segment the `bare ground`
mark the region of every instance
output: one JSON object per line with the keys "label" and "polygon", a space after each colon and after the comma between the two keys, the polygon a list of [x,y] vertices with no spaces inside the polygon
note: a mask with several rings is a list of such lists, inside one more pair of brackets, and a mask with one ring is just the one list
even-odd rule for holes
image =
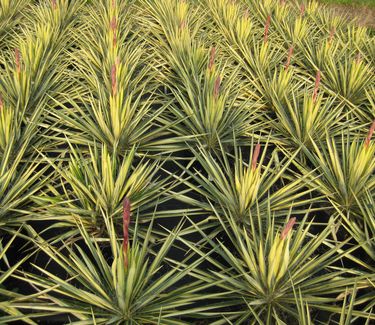
{"label": "bare ground", "polygon": [[368,7],[366,6],[362,7],[346,5],[329,5],[329,9],[330,8],[339,15],[348,17],[350,19],[356,19],[359,25],[361,25],[369,27],[375,29],[375,8],[373,7]]}

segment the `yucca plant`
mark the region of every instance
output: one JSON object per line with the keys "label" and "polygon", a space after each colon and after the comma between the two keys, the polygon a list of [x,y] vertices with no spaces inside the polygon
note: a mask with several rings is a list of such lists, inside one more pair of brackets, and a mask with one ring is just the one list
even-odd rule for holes
{"label": "yucca plant", "polygon": [[[191,149],[196,160],[202,168],[187,168],[179,164],[188,177],[181,177],[181,181],[189,188],[181,193],[176,193],[176,198],[202,208],[207,211],[214,213],[213,206],[220,212],[224,206],[238,222],[248,222],[248,214],[256,208],[256,201],[261,216],[266,213],[270,204],[275,217],[282,215],[293,206],[301,213],[319,197],[311,198],[308,194],[313,190],[306,188],[302,175],[298,178],[288,171],[288,167],[295,157],[297,153],[291,157],[279,159],[279,153],[276,148],[266,163],[265,157],[269,149],[268,142],[262,150],[259,142],[255,147],[253,143],[248,148],[250,159],[246,160],[243,157],[244,148],[235,147],[234,155],[229,155],[223,146],[217,156],[201,147],[197,150]],[[194,200],[191,193],[198,194],[202,197]]]}
{"label": "yucca plant", "polygon": [[[45,106],[50,100],[50,96],[59,96],[60,92],[66,92],[69,83],[63,78],[66,61],[62,60],[62,53],[71,46],[69,32],[73,25],[76,17],[76,12],[83,3],[78,1],[71,5],[66,1],[62,1],[57,8],[53,8],[47,2],[40,6],[31,6],[24,13],[26,17],[33,17],[33,23],[26,23],[21,33],[7,42],[7,51],[2,52],[2,72],[0,78],[0,200],[0,214],[3,224],[19,226],[22,217],[25,217],[27,208],[31,206],[31,196],[39,192],[49,178],[48,166],[42,163],[38,152],[55,146],[55,143],[48,142],[46,131],[51,127],[45,125]],[[8,1],[2,1],[3,8],[11,6]],[[42,175],[46,176],[43,181]]]}
{"label": "yucca plant", "polygon": [[[349,133],[346,134],[342,133],[341,138],[336,139],[327,137],[324,142],[317,143],[313,142],[313,148],[304,152],[313,169],[317,169],[317,172],[320,176],[310,183],[319,191],[344,211],[356,210],[357,203],[356,200],[360,200],[367,191],[373,194],[375,181],[374,177],[375,159],[374,161],[375,147],[371,138],[375,128],[375,121],[370,128],[367,137],[363,140],[361,135],[351,137]],[[302,173],[307,172],[309,169],[299,167]]]}
{"label": "yucca plant", "polygon": [[80,234],[76,226],[78,221],[91,235],[101,236],[106,229],[103,214],[112,218],[116,224],[121,218],[121,201],[126,195],[132,202],[132,209],[141,211],[144,215],[140,222],[150,221],[150,213],[152,214],[155,207],[169,199],[162,194],[171,188],[171,182],[167,177],[158,181],[158,175],[161,165],[158,161],[136,161],[134,146],[121,160],[117,154],[109,151],[104,144],[100,151],[95,145],[93,148],[89,147],[89,155],[85,154],[71,146],[70,151],[71,156],[67,165],[58,161],[54,162],[47,158],[51,165],[57,172],[57,181],[46,186],[45,194],[32,197],[37,205],[34,211],[34,220],[53,220],[57,222],[51,226],[55,228],[68,227],[72,228],[57,238],[73,237]]}
{"label": "yucca plant", "polygon": [[110,0],[0,0],[0,235],[0,323],[149,324],[366,324],[374,322],[374,246],[375,148],[372,138],[375,126],[369,124],[375,118],[374,39],[372,32],[330,12],[316,1],[252,0]]}
{"label": "yucca plant", "polygon": [[284,148],[288,148],[294,151],[302,146],[311,147],[313,140],[317,142],[323,140],[326,136],[327,131],[333,137],[341,132],[344,127],[348,125],[343,112],[343,105],[337,104],[334,97],[328,98],[324,98],[322,94],[317,94],[318,83],[320,78],[318,73],[317,82],[312,92],[307,91],[302,98],[296,94],[292,93],[292,97],[274,96],[273,101],[273,108],[276,114],[277,119],[271,119],[270,123],[275,131],[274,141],[282,144]]}
{"label": "yucca plant", "polygon": [[137,27],[135,21],[136,12],[133,6],[126,2],[115,1],[111,2],[96,0],[84,9],[84,19],[79,20],[80,27],[74,30],[75,43],[78,49],[73,51],[70,55],[74,70],[70,81],[75,90],[73,96],[69,91],[61,102],[53,103],[58,105],[62,108],[51,112],[53,117],[50,123],[58,123],[53,135],[64,141],[64,136],[69,137],[70,142],[82,145],[97,143],[105,144],[120,155],[124,154],[136,144],[139,151],[155,150],[155,146],[159,146],[159,138],[167,132],[154,121],[163,111],[166,104],[156,100],[154,94],[156,87],[153,82],[155,74],[150,64],[152,57],[147,51],[141,32]]}
{"label": "yucca plant", "polygon": [[[160,59],[170,56],[170,60],[160,67],[161,73],[159,77],[171,93],[173,100],[166,93],[164,101],[171,102],[165,114],[158,119],[163,125],[168,125],[175,136],[172,142],[180,142],[179,146],[186,149],[185,142],[198,142],[210,149],[218,149],[218,139],[224,143],[231,143],[234,136],[241,138],[246,132],[256,128],[256,123],[252,126],[256,113],[253,103],[240,97],[241,86],[237,69],[226,69],[225,65],[217,63],[217,55],[216,48],[206,49],[204,43],[197,39],[197,29],[201,19],[197,23],[194,9],[190,9],[188,3],[172,0],[166,0],[154,4],[148,3],[146,14],[150,16],[149,20],[153,27],[151,40],[157,43]],[[190,24],[194,22],[198,26],[191,29]]]}
{"label": "yucca plant", "polygon": [[[338,61],[334,56],[327,56],[322,65],[322,70],[324,71],[325,83],[333,92],[341,95],[345,101],[347,101],[354,105],[359,106],[365,103],[368,105],[367,101],[366,90],[370,88],[370,86],[374,84],[374,80],[372,68],[365,63],[359,54],[356,54],[356,57],[347,57]],[[359,115],[362,112],[358,112]]]}
{"label": "yucca plant", "polygon": [[[269,2],[260,4],[254,7],[258,10],[259,16],[253,14],[251,4],[249,6],[234,2],[228,2],[221,0],[208,0],[202,1],[209,11],[211,20],[210,27],[213,40],[220,46],[220,50],[226,53],[232,64],[239,67],[241,79],[246,82],[241,90],[241,96],[252,99],[255,103],[255,107],[263,107],[269,103],[262,100],[264,95],[268,101],[269,87],[269,82],[282,59],[283,53],[282,49],[270,40],[273,17],[270,15]],[[254,19],[261,19],[261,26],[254,24]]]}
{"label": "yucca plant", "polygon": [[0,48],[3,50],[8,41],[10,36],[16,27],[22,20],[23,16],[22,14],[31,3],[31,0],[2,0],[0,3]]}
{"label": "yucca plant", "polygon": [[[337,298],[342,301],[342,306],[340,314],[331,314],[327,321],[331,324],[344,325],[348,325],[356,321],[368,325],[371,323],[371,306],[365,310],[370,311],[367,317],[361,317],[353,315],[353,311],[355,311],[355,307],[358,290],[357,289],[356,282],[353,287],[354,288],[349,288]],[[299,303],[297,306],[298,310],[298,323],[302,325],[323,324],[327,322],[321,321],[317,321],[312,317],[311,313],[311,309],[309,308],[309,304],[304,302],[300,294],[297,295]],[[280,320],[277,321],[282,324]],[[265,324],[261,322],[260,324]]]}
{"label": "yucca plant", "polygon": [[[68,278],[58,276],[39,266],[34,267],[41,275],[30,273],[24,273],[23,279],[40,290],[44,302],[39,304],[26,302],[20,303],[19,307],[60,313],[69,315],[71,324],[189,324],[180,317],[195,314],[197,310],[191,306],[196,301],[202,300],[202,296],[197,295],[196,291],[202,288],[201,281],[193,281],[185,285],[178,285],[180,281],[201,262],[201,258],[187,265],[182,262],[174,262],[172,268],[165,263],[166,255],[174,242],[180,227],[176,229],[158,245],[153,247],[151,243],[151,226],[144,238],[140,238],[137,230],[130,238],[131,243],[128,244],[128,227],[130,220],[130,208],[131,202],[126,198],[124,202],[124,236],[122,240],[117,237],[112,219],[103,215],[107,229],[108,238],[104,243],[95,240],[90,236],[82,225],[77,224],[83,241],[81,245],[57,247],[49,245],[35,233],[35,237],[33,241],[38,248],[67,273]],[[189,260],[187,256],[185,263]]]}
{"label": "yucca plant", "polygon": [[374,248],[375,244],[375,221],[373,217],[375,210],[375,201],[374,196],[370,191],[362,195],[361,200],[356,199],[358,208],[358,211],[354,213],[350,213],[343,211],[339,208],[341,207],[334,205],[339,215],[343,220],[342,224],[344,228],[360,246],[364,251],[368,257],[363,256],[361,259],[356,259],[352,256],[356,263],[374,272],[374,267],[372,263],[375,259],[375,252]]}
{"label": "yucca plant", "polygon": [[0,261],[1,265],[0,274],[0,322],[3,324],[7,324],[13,322],[21,322],[29,324],[38,324],[32,320],[32,317],[39,317],[44,315],[44,312],[36,313],[33,315],[27,315],[13,305],[25,299],[31,300],[36,298],[31,296],[27,297],[15,291],[14,288],[10,288],[4,287],[6,280],[12,277],[12,275],[16,273],[18,268],[29,258],[31,254],[27,254],[23,257],[18,259],[17,263],[11,265],[7,256],[7,252],[13,244],[23,227],[22,225],[18,230],[13,233],[5,244],[4,238],[0,239]]}
{"label": "yucca plant", "polygon": [[[299,318],[297,304],[302,301],[314,310],[321,310],[340,314],[342,308],[334,306],[339,296],[355,285],[359,288],[372,288],[373,275],[340,267],[335,265],[339,261],[354,248],[340,252],[349,239],[336,245],[325,251],[317,253],[316,248],[326,244],[331,228],[331,223],[324,226],[316,236],[311,232],[314,221],[307,221],[307,215],[299,221],[298,226],[293,230],[296,218],[291,216],[291,212],[284,217],[288,221],[282,230],[275,226],[272,214],[269,210],[268,218],[262,219],[256,215],[248,214],[250,228],[241,227],[229,214],[220,215],[216,213],[227,239],[223,240],[216,240],[206,235],[197,226],[196,228],[210,245],[204,244],[201,250],[184,239],[180,239],[201,256],[205,256],[205,249],[212,250],[222,259],[207,257],[212,265],[211,269],[202,270],[198,278],[219,287],[216,296],[217,302],[213,302],[202,316],[214,318],[219,310],[224,319],[214,321],[210,324],[242,324],[246,322],[253,324],[289,324]],[[373,313],[355,310],[351,315],[373,319]],[[368,296],[364,301],[371,304],[372,296]],[[296,291],[300,296],[296,297]]]}

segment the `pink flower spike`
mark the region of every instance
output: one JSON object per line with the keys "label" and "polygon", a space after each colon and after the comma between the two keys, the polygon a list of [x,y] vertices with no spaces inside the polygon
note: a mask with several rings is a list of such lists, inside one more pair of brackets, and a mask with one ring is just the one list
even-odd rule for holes
{"label": "pink flower spike", "polygon": [[112,67],[111,72],[111,82],[112,90],[112,94],[114,97],[117,93],[117,83],[116,70],[116,66],[115,63]]}
{"label": "pink flower spike", "polygon": [[335,27],[333,27],[330,32],[329,39],[329,43],[330,45],[334,37],[336,31]]}
{"label": "pink flower spike", "polygon": [[183,19],[180,23],[180,29],[183,30],[186,28],[186,21],[184,20]]}
{"label": "pink flower spike", "polygon": [[285,5],[285,0],[280,0],[280,5]]}
{"label": "pink flower spike", "polygon": [[217,99],[219,95],[220,86],[221,82],[221,80],[220,76],[218,76],[215,81],[214,88],[214,98]]}
{"label": "pink flower spike", "polygon": [[113,32],[115,32],[115,31],[117,27],[117,21],[115,16],[114,16],[111,21],[110,23],[110,27]]}
{"label": "pink flower spike", "polygon": [[267,17],[264,33],[264,43],[267,43],[268,39],[268,37],[269,29],[271,21],[271,15],[268,15]]}
{"label": "pink flower spike", "polygon": [[4,104],[3,103],[3,99],[1,93],[0,96],[0,112],[3,108]]}
{"label": "pink flower spike", "polygon": [[304,16],[305,10],[305,5],[303,4],[301,4],[300,8],[300,12],[301,16]]}
{"label": "pink flower spike", "polygon": [[248,19],[249,17],[249,10],[247,7],[246,9],[243,16],[244,19]]}
{"label": "pink flower spike", "polygon": [[360,63],[362,59],[361,54],[359,51],[356,56],[355,62],[358,64]]}
{"label": "pink flower spike", "polygon": [[209,67],[208,65],[209,70],[213,70],[212,69],[214,65],[215,58],[216,52],[216,48],[214,47],[212,47],[210,53]]}
{"label": "pink flower spike", "polygon": [[123,242],[124,262],[126,269],[128,265],[128,258],[127,254],[128,252],[129,232],[129,228],[131,212],[131,205],[130,201],[126,196],[123,201]]}
{"label": "pink flower spike", "polygon": [[294,49],[293,44],[289,49],[288,54],[287,61],[285,65],[285,70],[288,70],[290,64]]}
{"label": "pink flower spike", "polygon": [[20,74],[21,68],[20,60],[21,60],[20,56],[20,52],[18,48],[16,48],[15,51],[15,58],[16,70],[18,74]]}
{"label": "pink flower spike", "polygon": [[313,99],[314,104],[316,101],[316,100],[318,93],[319,88],[321,79],[321,73],[319,69],[316,74],[315,87],[314,86]]}
{"label": "pink flower spike", "polygon": [[55,11],[57,7],[57,5],[56,0],[52,0],[51,3],[52,1],[52,7]]}
{"label": "pink flower spike", "polygon": [[286,225],[283,230],[281,234],[281,238],[282,240],[285,239],[288,234],[293,227],[296,222],[296,218],[294,217],[290,219],[289,219],[288,223]]}
{"label": "pink flower spike", "polygon": [[252,162],[252,170],[254,171],[257,167],[258,158],[260,153],[260,148],[261,148],[259,143],[258,143],[255,148],[253,153]]}
{"label": "pink flower spike", "polygon": [[375,130],[375,120],[374,120],[370,128],[367,136],[365,140],[365,147],[367,148],[369,145],[371,141],[371,139]]}

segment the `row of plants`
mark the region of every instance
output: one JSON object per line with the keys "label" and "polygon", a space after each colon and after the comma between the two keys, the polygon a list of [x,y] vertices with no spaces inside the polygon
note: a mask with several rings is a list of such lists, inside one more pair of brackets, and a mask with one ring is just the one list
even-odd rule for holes
{"label": "row of plants", "polygon": [[370,31],[334,15],[315,1],[230,0],[0,0],[0,323],[89,324],[371,324],[375,319],[375,119],[375,40]]}

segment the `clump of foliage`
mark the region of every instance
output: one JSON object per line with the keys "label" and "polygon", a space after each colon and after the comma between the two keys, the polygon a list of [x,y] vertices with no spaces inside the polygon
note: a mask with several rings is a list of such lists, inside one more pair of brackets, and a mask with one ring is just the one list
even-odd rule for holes
{"label": "clump of foliage", "polygon": [[375,108],[374,37],[372,32],[331,14],[315,1],[279,0],[0,0],[0,247],[0,322],[95,324],[369,324],[374,321],[375,291]]}

